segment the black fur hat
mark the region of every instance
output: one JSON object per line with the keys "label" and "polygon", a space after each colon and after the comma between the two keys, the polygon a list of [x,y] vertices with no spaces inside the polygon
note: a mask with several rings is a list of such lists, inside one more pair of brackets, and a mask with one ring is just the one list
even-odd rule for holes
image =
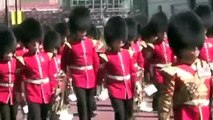
{"label": "black fur hat", "polygon": [[[157,35],[157,30],[153,28],[155,28],[156,27],[152,24],[149,24],[145,26],[141,31],[141,36],[143,40],[146,40],[152,37],[158,36]],[[148,42],[148,41],[147,40],[147,42]]]}
{"label": "black fur hat", "polygon": [[27,44],[31,42],[32,41],[42,42],[41,41],[41,40],[43,36],[42,28],[40,23],[36,20],[32,18],[29,18],[25,20],[20,24],[21,34],[22,32],[21,39],[25,47],[27,47]]}
{"label": "black fur hat", "polygon": [[134,41],[137,36],[137,25],[136,21],[132,18],[126,18],[125,20],[127,24],[128,32],[128,40],[130,41]]}
{"label": "black fur hat", "polygon": [[69,30],[68,25],[67,23],[60,22],[62,23],[57,23],[55,26],[55,30],[62,36],[60,37],[65,37],[69,34]]}
{"label": "black fur hat", "polygon": [[17,42],[20,42],[21,40],[21,33],[20,26],[18,25],[14,25],[16,26],[12,26],[12,30],[16,38]]}
{"label": "black fur hat", "polygon": [[93,39],[99,40],[101,36],[100,33],[100,32],[94,24],[93,25],[92,23],[90,28],[87,32],[87,36],[91,36]]}
{"label": "black fur hat", "polygon": [[201,19],[205,28],[207,28],[207,29],[213,25],[213,20],[212,11],[210,7],[211,6],[205,5],[198,5],[195,9],[194,11]]}
{"label": "black fur hat", "polygon": [[76,7],[72,10],[70,15],[69,18],[69,29],[71,34],[75,34],[78,31],[87,31],[90,27],[91,23],[90,16],[90,12],[88,8],[81,6],[77,6],[79,7]]}
{"label": "black fur hat", "polygon": [[11,31],[13,30],[11,30],[5,26],[0,26],[0,57],[2,58],[4,54],[11,52],[13,52],[11,53],[15,52],[16,48],[16,43],[17,43],[14,33]]}
{"label": "black fur hat", "polygon": [[50,52],[55,49],[59,50],[61,45],[61,38],[59,34],[60,33],[58,33],[55,31],[50,31],[46,33],[44,37],[43,46],[43,47],[46,52]]}
{"label": "black fur hat", "polygon": [[107,22],[104,27],[104,37],[106,42],[108,46],[111,46],[111,43],[116,40],[123,40],[121,41],[126,42],[128,34],[127,24],[126,23],[124,19],[119,16],[113,16],[115,17],[111,17]]}
{"label": "black fur hat", "polygon": [[137,34],[140,35],[141,34],[141,30],[148,24],[148,17],[142,14],[137,14],[139,15],[136,15],[133,17],[137,24]]}
{"label": "black fur hat", "polygon": [[151,25],[155,27],[154,28],[157,32],[158,33],[162,33],[167,31],[168,24],[168,20],[166,14],[163,12],[159,12],[155,14],[151,17],[151,18],[148,24],[153,24]]}
{"label": "black fur hat", "polygon": [[186,49],[193,49],[197,48],[201,49],[204,43],[205,36],[204,27],[200,19],[194,12],[190,11],[185,11],[187,12],[183,12],[176,15],[171,18],[168,28],[168,34],[167,32],[170,47],[177,56],[177,57],[181,54],[181,50]]}

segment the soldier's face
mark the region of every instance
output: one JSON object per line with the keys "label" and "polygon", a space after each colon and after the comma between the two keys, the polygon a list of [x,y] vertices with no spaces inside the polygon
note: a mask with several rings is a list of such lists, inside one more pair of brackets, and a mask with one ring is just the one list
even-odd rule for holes
{"label": "soldier's face", "polygon": [[77,37],[76,35],[77,39],[76,37],[77,40],[81,40],[86,36],[87,32],[88,31],[83,31],[85,30],[81,31],[77,31]]}
{"label": "soldier's face", "polygon": [[186,61],[192,62],[196,59],[198,58],[200,52],[198,48],[193,48],[195,49],[191,49],[183,50],[181,54],[182,54],[181,57],[182,55],[182,59],[184,59]]}
{"label": "soldier's face", "polygon": [[165,34],[163,33],[157,33],[157,40],[159,41],[163,41],[165,37]]}
{"label": "soldier's face", "polygon": [[39,50],[39,42],[35,41],[31,41],[28,45],[29,51],[31,52],[35,52]]}
{"label": "soldier's face", "polygon": [[112,47],[113,51],[117,52],[120,51],[121,47],[123,47],[124,44],[122,40],[116,40],[112,43]]}

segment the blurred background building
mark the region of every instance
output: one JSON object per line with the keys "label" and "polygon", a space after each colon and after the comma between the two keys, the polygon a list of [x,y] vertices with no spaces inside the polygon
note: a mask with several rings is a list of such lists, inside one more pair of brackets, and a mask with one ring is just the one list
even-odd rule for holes
{"label": "blurred background building", "polygon": [[111,16],[118,15],[125,17],[129,15],[138,15],[142,14],[148,16],[150,16],[155,13],[159,11],[164,11],[167,15],[169,17],[174,14],[185,9],[194,9],[195,5],[200,3],[213,5],[213,0],[0,0],[0,22],[4,22],[7,21],[11,24],[14,18],[17,19],[18,15],[17,14],[13,15],[14,11],[22,11],[23,19],[29,17],[34,17],[39,20],[43,23],[48,24],[53,24],[56,22],[63,21],[68,17],[70,9],[74,7],[79,5],[88,7],[91,11],[91,15],[93,20],[95,24],[99,25],[103,25],[104,21]]}

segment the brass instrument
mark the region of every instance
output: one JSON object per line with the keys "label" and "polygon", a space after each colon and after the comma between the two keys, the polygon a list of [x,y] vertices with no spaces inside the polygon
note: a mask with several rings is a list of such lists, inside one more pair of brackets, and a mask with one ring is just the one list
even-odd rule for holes
{"label": "brass instrument", "polygon": [[57,74],[58,86],[55,91],[54,95],[52,108],[51,113],[51,120],[59,120],[60,115],[62,111],[69,111],[68,104],[69,106],[68,94],[69,96],[70,90],[70,85],[68,81],[65,73],[61,71]]}

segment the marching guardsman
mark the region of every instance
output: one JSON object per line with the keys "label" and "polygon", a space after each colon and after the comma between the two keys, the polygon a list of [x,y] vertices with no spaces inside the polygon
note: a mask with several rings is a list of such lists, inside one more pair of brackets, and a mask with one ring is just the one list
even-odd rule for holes
{"label": "marching guardsman", "polygon": [[22,33],[22,39],[21,39],[24,45],[28,50],[28,52],[24,54],[22,58],[19,59],[22,63],[22,69],[21,74],[23,77],[23,81],[25,84],[25,88],[22,88],[25,93],[26,99],[26,101],[28,105],[29,111],[28,116],[30,120],[46,120],[48,116],[48,113],[51,107],[52,92],[51,83],[49,77],[48,69],[49,67],[49,57],[47,53],[39,51],[40,50],[39,48],[42,37],[42,28],[39,22],[32,18],[29,18],[22,22],[22,24],[20,25]]}
{"label": "marching guardsman", "polygon": [[137,73],[138,80],[139,78],[141,83],[143,71],[144,65],[144,61],[142,53],[142,47],[140,46],[136,43],[134,41],[137,36],[137,25],[135,21],[133,20],[135,19],[130,18],[126,18],[125,20],[127,24],[128,32],[128,36],[127,40],[124,45],[123,48],[129,50],[133,53],[133,59],[135,59],[136,63],[135,65],[134,65],[138,72]]}
{"label": "marching guardsman", "polygon": [[16,118],[18,107],[18,102],[19,102],[17,97],[20,95],[20,81],[17,81],[20,79],[16,79],[16,77],[17,67],[18,67],[16,58],[14,58],[13,53],[15,52],[16,46],[16,39],[12,31],[5,26],[0,26],[0,96],[1,94],[0,101],[0,116],[1,120],[16,120]]}
{"label": "marching guardsman", "polygon": [[60,81],[58,80],[59,78],[59,76],[58,76],[61,70],[61,55],[58,54],[61,44],[61,38],[59,34],[55,31],[49,31],[49,33],[48,31],[44,37],[43,45],[44,49],[44,50],[48,55],[50,60],[49,61],[49,78],[50,78],[52,83],[51,84],[51,85],[53,89],[52,93],[55,93],[55,91],[58,87]]}
{"label": "marching guardsman", "polygon": [[137,86],[135,86],[135,90],[137,94],[135,94],[135,98],[134,101],[139,109],[142,109],[140,105],[141,105],[143,96],[142,91],[142,84],[144,68],[144,61],[142,53],[142,46],[140,46],[136,43],[134,41],[137,36],[137,25],[134,19],[130,18],[126,18],[125,20],[127,24],[128,32],[128,36],[127,40],[124,45],[123,48],[130,51],[133,55],[132,60],[133,58],[135,62],[134,66],[137,71],[136,75],[138,80],[135,84],[134,82],[133,85],[137,84]]}
{"label": "marching guardsman", "polygon": [[205,38],[205,30],[203,25],[201,21],[197,15],[191,11],[187,11],[178,14],[172,17],[168,27],[168,34],[167,32],[169,44],[173,52],[177,57],[177,61],[170,66],[166,67],[161,70],[161,74],[162,74],[165,81],[165,85],[159,100],[159,120],[170,120],[170,114],[173,109],[174,115],[174,120],[211,120],[211,113],[210,100],[212,95],[210,91],[212,86],[212,77],[211,70],[207,62],[202,60],[198,58],[200,50],[203,46]]}
{"label": "marching guardsman", "polygon": [[108,90],[111,103],[115,113],[115,120],[132,120],[133,118],[133,104],[134,88],[134,84],[136,81],[136,70],[134,66],[135,61],[134,63],[133,54],[129,50],[123,49],[122,48],[123,45],[127,39],[128,34],[128,30],[127,25],[124,19],[118,16],[116,16],[109,19],[104,28],[104,34],[105,40],[109,48],[110,49],[105,52],[105,54],[100,54],[100,56],[105,62],[104,71],[105,69],[105,78],[104,82],[105,86]]}
{"label": "marching guardsman", "polygon": [[65,23],[61,22],[63,23],[57,23],[55,26],[55,30],[60,34],[61,38],[61,45],[59,53],[60,55],[62,53],[64,46],[65,48],[65,43],[67,42],[67,38],[69,34],[69,30],[68,25],[69,24]]}
{"label": "marching guardsman", "polygon": [[[105,52],[106,46],[104,43],[104,42],[101,38],[101,34],[100,32],[94,24],[93,25],[92,23],[90,28],[87,32],[87,37],[91,38],[93,42],[93,44],[98,55]],[[102,90],[101,87],[101,82],[99,81],[103,81],[99,79],[103,79],[102,76],[104,74],[103,65],[102,61],[100,61],[100,64],[97,76],[96,75],[97,79],[97,85],[96,92],[95,96],[99,94],[98,92]],[[95,98],[94,101],[93,111],[95,111],[97,108]],[[92,117],[96,115],[93,112]]]}
{"label": "marching guardsman", "polygon": [[61,69],[61,55],[58,54],[61,46],[61,39],[60,34],[55,31],[48,31],[44,37],[44,41],[43,43],[44,51],[48,53],[49,59],[49,78],[51,83],[52,95],[52,107],[50,117],[51,120],[56,120],[56,119],[64,117],[71,120],[73,116],[68,111],[68,96],[69,92],[68,83],[69,85],[67,78],[65,74]]}
{"label": "marching guardsman", "polygon": [[[149,61],[151,61],[150,67],[151,71],[150,69],[151,78],[156,87],[157,87],[158,91],[153,97],[153,109],[156,110],[157,110],[157,106],[158,96],[160,91],[163,84],[163,79],[161,75],[160,74],[160,69],[165,66],[172,63],[173,59],[173,55],[168,43],[168,41],[165,35],[167,30],[167,21],[168,21],[166,16],[165,13],[161,12],[158,12],[152,16],[150,20],[149,25],[152,26],[153,31],[156,35],[157,39],[153,42],[153,47],[149,52],[151,53],[144,53],[145,56],[151,54],[150,56],[146,57],[148,60]],[[149,57],[151,58],[148,58]]]}
{"label": "marching guardsman", "polygon": [[69,19],[69,25],[70,35],[68,39],[69,44],[66,45],[62,53],[61,63],[61,67],[63,71],[71,76],[72,80],[72,84],[74,88],[77,99],[77,104],[78,112],[80,119],[81,120],[90,120],[92,116],[92,110],[94,97],[96,86],[97,83],[96,78],[99,68],[99,59],[94,46],[93,43],[92,39],[86,37],[87,32],[90,27],[91,23],[90,16],[90,10],[84,7],[75,7],[71,12]]}
{"label": "marching guardsman", "polygon": [[[207,5],[201,5],[197,6],[195,10],[194,10],[196,14],[200,17],[205,28],[205,31],[208,32],[207,30],[212,26],[213,26],[213,19],[212,12],[211,8]],[[206,36],[206,37],[203,48],[201,49],[200,54],[200,58],[203,60],[207,61],[210,65],[213,70],[213,39]]]}

